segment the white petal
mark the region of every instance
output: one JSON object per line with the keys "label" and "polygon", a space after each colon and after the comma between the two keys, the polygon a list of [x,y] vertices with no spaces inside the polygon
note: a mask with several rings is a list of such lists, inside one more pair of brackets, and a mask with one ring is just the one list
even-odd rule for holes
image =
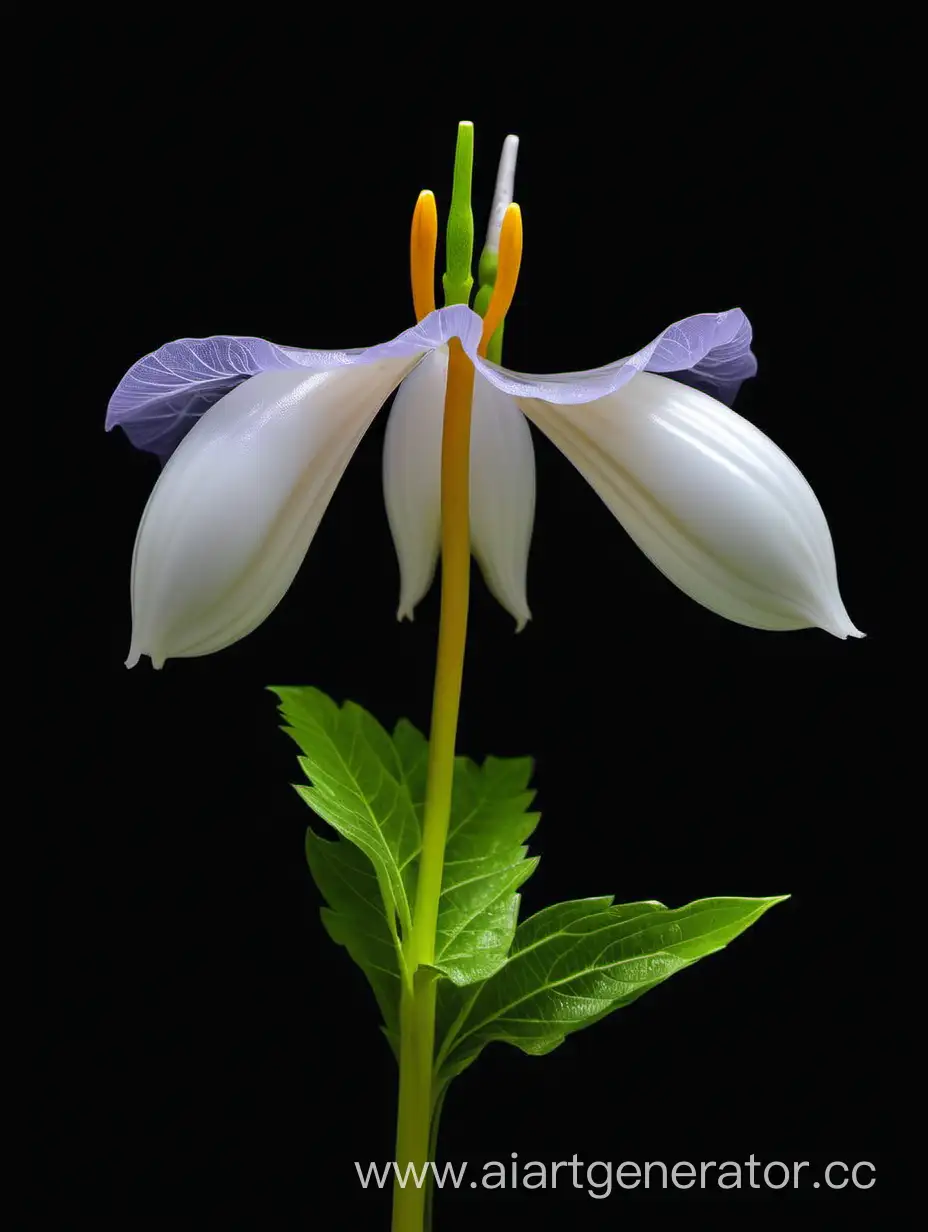
{"label": "white petal", "polygon": [[266,371],[245,381],[209,408],[172,455],[153,490],[138,530],[132,572],[133,635],[128,666],[147,653],[157,668],[168,658],[204,655],[229,645],[255,629],[275,607],[292,582],[343,471],[373,417],[415,359],[400,357],[323,372]]}
{"label": "white petal", "polygon": [[442,425],[448,357],[447,348],[443,347],[426,356],[404,380],[397,392],[389,415],[384,443],[383,476],[386,509],[400,568],[400,596],[397,619],[412,618],[414,609],[428,590],[434,575],[440,548],[441,516],[440,506]]}
{"label": "white petal", "polygon": [[826,519],[810,486],[787,456],[754,426],[704,393],[652,373],[641,373],[617,392],[585,405],[558,406],[532,399],[519,400],[524,411],[579,469],[643,551],[668,578],[699,603],[736,622],[765,630],[818,626],[839,637],[862,636],[847,616],[838,588],[833,547]]}
{"label": "white petal", "polygon": [[530,427],[514,399],[495,388],[478,373],[475,379],[472,419],[470,489],[470,510],[472,550],[492,594],[515,619],[519,632],[531,617],[526,596],[526,577],[535,506],[535,462]]}
{"label": "white petal", "polygon": [[[535,480],[534,457],[529,426],[513,400],[493,387],[478,373],[475,377],[471,437],[470,506],[472,549],[490,590],[522,628],[530,616],[526,598],[526,574],[534,511]],[[448,361],[447,347],[426,356],[399,388],[389,417],[384,447],[384,490],[388,517],[400,567],[399,619],[410,618],[432,582],[440,550],[441,522],[441,448],[444,401]]]}

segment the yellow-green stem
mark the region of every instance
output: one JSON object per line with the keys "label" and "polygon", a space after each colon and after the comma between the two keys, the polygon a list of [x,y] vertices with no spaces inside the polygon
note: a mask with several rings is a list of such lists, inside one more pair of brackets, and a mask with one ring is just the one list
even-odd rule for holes
{"label": "yellow-green stem", "polygon": [[[400,1174],[406,1176],[405,1188],[396,1180],[394,1184],[393,1232],[424,1232],[429,1181],[421,1172],[428,1161],[432,1110],[432,1078],[435,1028],[436,984],[427,971],[421,969],[410,986],[404,984],[401,996],[400,1019],[400,1080],[395,1158]],[[417,1186],[412,1174],[413,1169],[422,1182]]]}
{"label": "yellow-green stem", "polygon": [[[401,1174],[411,1163],[418,1173],[428,1162],[430,1128],[434,1103],[432,1087],[435,1038],[436,981],[427,969],[434,961],[445,848],[450,817],[455,748],[466,638],[470,569],[469,490],[470,431],[474,368],[457,339],[450,341],[443,428],[441,487],[442,533],[441,612],[429,749],[423,831],[412,934],[405,945],[411,982],[405,982],[401,997],[400,1086],[397,1132],[396,1161]],[[393,1232],[423,1232],[427,1185],[416,1186],[410,1176],[405,1187],[394,1185]]]}
{"label": "yellow-green stem", "polygon": [[446,839],[450,815],[454,759],[466,637],[470,571],[469,474],[471,407],[475,372],[458,339],[450,341],[442,449],[442,536],[441,613],[429,748],[426,797],[414,919],[415,963],[428,965],[434,961],[436,932]]}

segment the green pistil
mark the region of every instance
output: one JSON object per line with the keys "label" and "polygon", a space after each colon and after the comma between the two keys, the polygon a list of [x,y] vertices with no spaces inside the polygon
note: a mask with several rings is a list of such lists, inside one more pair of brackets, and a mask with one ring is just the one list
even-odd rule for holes
{"label": "green pistil", "polygon": [[458,125],[451,207],[449,212],[446,235],[446,270],[442,279],[446,306],[469,303],[473,283],[472,264],[474,237],[474,225],[471,201],[474,137],[473,123],[465,121]]}

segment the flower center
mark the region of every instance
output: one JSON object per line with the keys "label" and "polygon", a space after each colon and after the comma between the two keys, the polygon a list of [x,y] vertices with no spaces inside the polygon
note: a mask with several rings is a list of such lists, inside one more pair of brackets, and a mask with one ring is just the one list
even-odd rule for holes
{"label": "flower center", "polygon": [[[480,283],[474,309],[485,319],[479,352],[498,364],[501,359],[503,321],[513,299],[521,261],[522,243],[521,213],[512,196],[518,138],[509,135],[504,143],[487,237],[479,265]],[[446,233],[446,271],[442,278],[446,305],[469,303],[472,288],[473,224],[471,193],[473,158],[473,124],[464,121],[458,127],[452,198]],[[417,322],[435,310],[435,261],[438,220],[434,193],[424,189],[417,200],[411,229],[410,250],[412,292]]]}

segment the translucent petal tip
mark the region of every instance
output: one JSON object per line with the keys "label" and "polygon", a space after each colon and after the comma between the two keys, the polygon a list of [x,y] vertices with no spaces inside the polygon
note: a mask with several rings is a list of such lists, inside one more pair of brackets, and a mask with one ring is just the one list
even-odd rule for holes
{"label": "translucent petal tip", "polygon": [[850,638],[863,638],[867,635],[861,631],[853,624],[839,595],[833,594],[830,598],[830,602],[826,600],[813,615],[813,623],[822,630],[842,640]]}
{"label": "translucent petal tip", "polygon": [[864,638],[868,635],[855,627],[847,617],[845,621],[832,623],[830,622],[821,624],[820,627],[825,631],[842,640],[849,638]]}
{"label": "translucent petal tip", "polygon": [[167,658],[163,655],[156,655],[150,652],[140,649],[134,640],[133,640],[130,646],[129,652],[125,662],[126,669],[131,669],[138,665],[143,655],[148,654],[153,668],[156,670],[162,669]]}

